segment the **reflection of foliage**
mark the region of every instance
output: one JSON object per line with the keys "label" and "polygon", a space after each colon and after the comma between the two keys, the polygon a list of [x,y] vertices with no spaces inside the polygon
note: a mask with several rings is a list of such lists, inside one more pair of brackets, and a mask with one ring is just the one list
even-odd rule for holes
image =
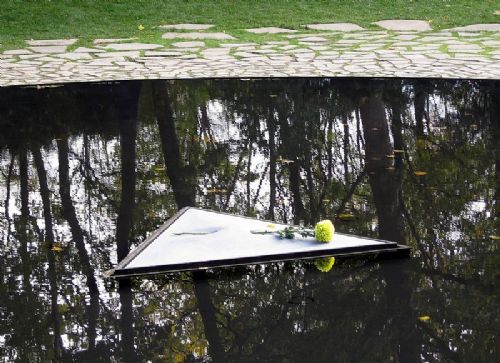
{"label": "reflection of foliage", "polygon": [[314,261],[314,264],[319,271],[324,272],[329,272],[332,268],[335,263],[335,258],[333,257],[325,257],[323,258],[319,258]]}

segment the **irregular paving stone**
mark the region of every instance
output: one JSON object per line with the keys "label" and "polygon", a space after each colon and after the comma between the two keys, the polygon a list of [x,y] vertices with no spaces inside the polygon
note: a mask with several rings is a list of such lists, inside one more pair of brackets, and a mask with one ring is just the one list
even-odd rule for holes
{"label": "irregular paving stone", "polygon": [[273,45],[287,45],[290,43],[287,41],[269,41],[267,42],[266,43],[266,44]]}
{"label": "irregular paving stone", "polygon": [[338,31],[345,32],[356,31],[360,31],[365,29],[356,24],[350,23],[327,23],[325,24],[309,24],[305,25],[306,30],[307,29],[315,30]]}
{"label": "irregular paving stone", "polygon": [[160,48],[162,48],[162,45],[155,44],[141,43],[112,43],[102,47],[105,49],[117,50],[121,51],[138,50],[150,50]]}
{"label": "irregular paving stone", "polygon": [[205,30],[213,27],[215,25],[207,24],[164,24],[166,25],[161,25],[157,27],[160,28],[165,29],[180,30]]}
{"label": "irregular paving stone", "polygon": [[126,42],[138,39],[137,37],[132,37],[130,38],[117,38],[99,39],[95,39],[93,43],[96,44],[116,43],[121,42]]}
{"label": "irregular paving stone", "polygon": [[466,26],[453,28],[451,29],[446,29],[449,31],[473,32],[489,31],[492,32],[500,32],[500,24],[498,23],[493,23],[491,24],[474,24]]}
{"label": "irregular paving stone", "polygon": [[43,40],[36,40],[30,39],[32,40],[26,40],[27,44],[31,46],[67,46],[72,45],[76,43],[77,39],[63,39]]}
{"label": "irregular paving stone", "polygon": [[254,46],[258,44],[256,43],[221,43],[220,46],[223,47],[233,48],[245,46]]}
{"label": "irregular paving stone", "polygon": [[98,57],[105,58],[124,57],[130,57],[134,58],[135,57],[139,57],[140,53],[139,51],[124,51],[122,52],[113,52],[97,53],[96,56]]}
{"label": "irregular paving stone", "polygon": [[156,56],[161,57],[168,57],[179,56],[185,53],[181,52],[171,51],[147,51],[143,54],[147,57],[152,57]]}
{"label": "irregular paving stone", "polygon": [[203,33],[199,32],[195,33],[179,33],[170,32],[162,34],[162,39],[202,39],[225,40],[230,40],[237,39],[232,36],[228,34],[220,32],[208,33]]}
{"label": "irregular paving stone", "polygon": [[71,60],[90,59],[92,59],[92,56],[88,53],[61,53],[63,54],[58,54],[54,56],[58,57]]}
{"label": "irregular paving stone", "polygon": [[460,45],[449,45],[448,47],[448,51],[451,52],[478,52],[482,51],[483,48],[478,45],[474,44],[464,44]]}
{"label": "irregular paving stone", "polygon": [[311,37],[299,38],[298,40],[301,42],[327,42],[328,40],[328,39],[321,37],[313,37],[313,36]]}
{"label": "irregular paving stone", "polygon": [[17,55],[32,54],[32,52],[30,50],[26,49],[17,49],[13,50],[8,50],[3,52],[3,54],[8,55]]}
{"label": "irregular paving stone", "polygon": [[57,53],[65,53],[67,49],[67,46],[35,46],[27,48],[35,52],[40,53],[48,54]]}
{"label": "irregular paving stone", "polygon": [[33,59],[38,58],[43,56],[43,54],[27,54],[23,55],[20,55],[18,56],[20,60]]}
{"label": "irregular paving stone", "polygon": [[101,53],[105,51],[101,49],[90,48],[84,47],[79,47],[73,51],[75,52],[73,53]]}
{"label": "irregular paving stone", "polygon": [[290,33],[294,33],[298,31],[296,30],[283,28],[273,27],[262,27],[258,28],[244,29],[248,32],[256,34],[271,34]]}
{"label": "irregular paving stone", "polygon": [[405,34],[403,35],[399,35],[394,37],[394,39],[400,40],[404,40],[408,41],[416,39],[419,36],[413,35],[409,35]]}
{"label": "irregular paving stone", "polygon": [[420,20],[384,20],[372,23],[381,27],[388,30],[399,31],[427,31],[432,30],[428,22]]}
{"label": "irregular paving stone", "polygon": [[205,45],[205,43],[200,41],[192,41],[190,42],[178,42],[172,43],[172,46],[180,48],[184,48],[199,47],[204,47]]}
{"label": "irregular paving stone", "polygon": [[328,33],[308,33],[296,34],[286,35],[285,37],[289,39],[293,39],[305,37],[322,36],[330,36],[335,35],[338,33],[330,32]]}
{"label": "irregular paving stone", "polygon": [[498,40],[490,40],[481,42],[482,45],[494,47],[500,47],[500,39]]}

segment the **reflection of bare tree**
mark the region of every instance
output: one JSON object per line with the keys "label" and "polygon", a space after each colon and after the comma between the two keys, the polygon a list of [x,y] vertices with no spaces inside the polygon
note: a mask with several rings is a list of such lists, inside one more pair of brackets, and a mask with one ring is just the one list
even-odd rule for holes
{"label": "reflection of bare tree", "polygon": [[[392,165],[393,149],[390,142],[388,121],[386,117],[386,113],[381,90],[374,87],[368,87],[367,96],[360,101],[360,112],[365,140],[365,162],[377,214],[380,238],[401,243],[405,241],[400,200],[401,180],[399,174]],[[415,327],[416,317],[410,308],[411,304],[412,284],[408,271],[401,268],[398,272],[383,270],[388,285],[386,293],[393,306],[397,306],[398,315],[393,318],[397,321],[398,332],[396,336],[398,340],[398,346],[396,354],[401,362],[419,362],[419,351],[420,351]],[[396,132],[400,131],[396,127]]]}
{"label": "reflection of bare tree", "polygon": [[168,92],[166,82],[153,82],[152,86],[154,110],[158,125],[161,140],[163,155],[166,167],[166,172],[172,186],[176,202],[179,208],[186,206],[194,206],[195,202],[194,198],[195,194],[195,188],[194,171],[193,167],[184,163],[179,150],[177,133],[175,127],[174,117]]}
{"label": "reflection of bare tree", "polygon": [[389,156],[393,154],[393,150],[390,142],[388,124],[386,117],[385,108],[382,98],[381,92],[372,88],[367,97],[363,98],[360,105],[360,112],[362,121],[365,140],[365,164],[368,175],[378,219],[379,231],[380,238],[402,243],[404,242],[402,218],[399,199],[400,181],[396,174],[392,165],[392,160]]}
{"label": "reflection of bare tree", "polygon": [[54,362],[60,361],[63,348],[61,337],[60,318],[58,308],[58,297],[57,276],[55,262],[55,257],[53,252],[49,250],[55,241],[54,239],[53,222],[50,201],[50,193],[47,180],[47,175],[40,149],[36,148],[31,149],[38,177],[41,198],[42,198],[43,213],[45,225],[45,233],[44,244],[47,249],[48,267],[48,274],[50,290],[51,310],[51,315],[54,337],[53,347],[54,353]]}
{"label": "reflection of bare tree", "polygon": [[[164,159],[168,177],[173,188],[173,194],[179,209],[188,206],[194,206],[196,194],[194,175],[192,173],[193,169],[182,163],[179,148],[174,119],[166,83],[155,82],[153,86],[153,95],[155,107],[155,113],[158,123]],[[205,337],[209,344],[209,353],[215,362],[222,362],[224,352],[218,330],[217,325],[215,311],[211,296],[207,277],[204,272],[198,272],[193,275],[194,290],[196,299],[198,303],[198,307],[204,327]]]}
{"label": "reflection of bare tree", "polygon": [[423,84],[420,80],[416,80],[414,84],[414,99],[415,121],[416,133],[418,137],[424,136],[424,125],[425,109],[427,97],[427,94]]}
{"label": "reflection of bare tree", "polygon": [[[136,88],[132,88],[133,92],[128,93],[124,98],[115,102],[123,102],[124,104],[116,106],[120,109],[119,117],[121,172],[121,183],[120,204],[117,221],[116,234],[117,252],[118,262],[127,256],[130,248],[129,238],[133,223],[133,215],[135,207],[136,177],[136,146],[137,124],[137,99]],[[120,339],[122,358],[124,362],[137,362],[138,359],[134,343],[134,338],[135,334],[133,324],[134,319],[133,308],[133,297],[131,279],[120,279],[118,283],[119,287],[120,309],[121,314],[120,321],[121,341]],[[129,104],[125,104],[126,100]]]}
{"label": "reflection of bare tree", "polygon": [[494,212],[496,218],[500,218],[500,148],[498,145],[500,138],[500,86],[496,85],[498,86],[493,90],[491,103],[493,108],[491,112],[491,120],[493,131],[492,137],[495,153],[495,180],[494,191]]}
{"label": "reflection of bare tree", "polygon": [[209,280],[206,273],[202,271],[193,273],[194,289],[199,311],[203,322],[205,336],[209,344],[209,353],[214,362],[224,362],[224,350],[219,333],[217,325],[216,312],[211,295]]}
{"label": "reflection of bare tree", "polygon": [[274,221],[275,216],[276,194],[276,167],[277,169],[276,160],[276,121],[273,110],[269,110],[268,118],[266,119],[267,123],[269,138],[269,175],[270,197],[269,208],[267,218]]}
{"label": "reflection of bare tree", "polygon": [[95,349],[96,335],[96,325],[99,312],[99,292],[93,268],[91,265],[89,256],[84,241],[84,234],[78,221],[71,197],[71,185],[69,175],[69,162],[68,158],[69,150],[67,136],[57,140],[59,168],[59,193],[61,198],[62,210],[64,217],[68,222],[77,250],[83,273],[86,278],[86,283],[89,290],[90,300],[90,305],[86,307],[88,318],[87,334],[89,341],[89,355]]}

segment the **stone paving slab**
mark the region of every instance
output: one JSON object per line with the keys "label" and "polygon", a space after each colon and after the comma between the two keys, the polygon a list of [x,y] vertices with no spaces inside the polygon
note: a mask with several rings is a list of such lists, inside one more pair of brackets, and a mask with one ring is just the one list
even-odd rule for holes
{"label": "stone paving slab", "polygon": [[472,32],[480,32],[484,31],[493,32],[500,32],[500,24],[496,24],[495,23],[491,24],[474,24],[466,26],[449,29],[451,31]]}
{"label": "stone paving slab", "polygon": [[76,43],[77,39],[55,39],[51,40],[26,40],[26,43],[31,46],[68,46],[72,45]]}
{"label": "stone paving slab", "polygon": [[119,42],[126,42],[138,39],[139,38],[133,37],[129,38],[109,38],[99,39],[95,39],[93,43],[96,44],[116,43]]}
{"label": "stone paving slab", "polygon": [[165,39],[201,39],[224,40],[234,40],[235,38],[228,34],[220,32],[206,33],[199,32],[193,33],[185,33],[181,32],[179,33],[173,32],[163,33],[162,38]]}
{"label": "stone paving slab", "polygon": [[350,23],[323,23],[321,24],[309,24],[305,25],[306,30],[307,29],[316,30],[321,30],[321,31],[325,30],[330,31],[339,31],[343,32],[358,31],[364,30],[365,29],[356,24]]}
{"label": "stone paving slab", "polygon": [[254,28],[246,29],[246,31],[251,33],[258,34],[271,34],[290,33],[294,33],[298,31],[296,30],[283,28],[275,27],[261,27],[259,28]]}
{"label": "stone paving slab", "polygon": [[[463,32],[447,31],[433,32],[366,30],[349,32],[323,31],[313,33],[305,28],[291,35],[277,33],[276,40],[251,43],[242,42],[222,43],[214,47],[207,47],[203,41],[197,40],[164,44],[133,43],[133,37],[122,40],[99,39],[95,48],[81,47],[68,52],[68,45],[26,45],[26,49],[8,50],[0,54],[0,86],[44,84],[73,82],[143,79],[222,78],[299,77],[395,77],[483,79],[500,79],[500,32]],[[217,34],[199,32],[196,34]]]}
{"label": "stone paving slab", "polygon": [[138,43],[112,43],[102,47],[103,49],[114,50],[122,51],[135,50],[150,50],[164,47],[161,45],[156,44]]}
{"label": "stone paving slab", "polygon": [[385,20],[372,23],[381,27],[388,30],[399,31],[430,31],[431,28],[428,22],[420,20]]}
{"label": "stone paving slab", "polygon": [[51,46],[34,46],[27,48],[34,52],[47,54],[56,53],[65,53],[67,49],[67,46],[53,45]]}
{"label": "stone paving slab", "polygon": [[201,41],[193,41],[189,42],[178,42],[172,43],[173,46],[178,48],[182,48],[201,47],[205,47],[205,43]]}
{"label": "stone paving slab", "polygon": [[209,24],[164,24],[166,25],[161,25],[157,28],[176,30],[206,30],[211,28],[215,25]]}

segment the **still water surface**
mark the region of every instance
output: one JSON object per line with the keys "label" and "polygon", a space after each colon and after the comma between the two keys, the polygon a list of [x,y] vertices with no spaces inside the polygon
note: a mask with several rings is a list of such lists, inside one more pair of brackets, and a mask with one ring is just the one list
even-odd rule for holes
{"label": "still water surface", "polygon": [[[491,362],[499,360],[500,274],[500,86],[499,82],[414,80],[277,79],[273,80],[229,80],[155,81],[68,85],[50,88],[0,88],[0,358],[6,362],[416,362]],[[327,217],[334,221],[338,231],[396,241],[413,247],[411,259],[384,261],[341,261],[329,272],[320,272],[311,261],[298,261],[113,281],[101,275],[183,206],[195,206],[290,223],[310,224]]]}

